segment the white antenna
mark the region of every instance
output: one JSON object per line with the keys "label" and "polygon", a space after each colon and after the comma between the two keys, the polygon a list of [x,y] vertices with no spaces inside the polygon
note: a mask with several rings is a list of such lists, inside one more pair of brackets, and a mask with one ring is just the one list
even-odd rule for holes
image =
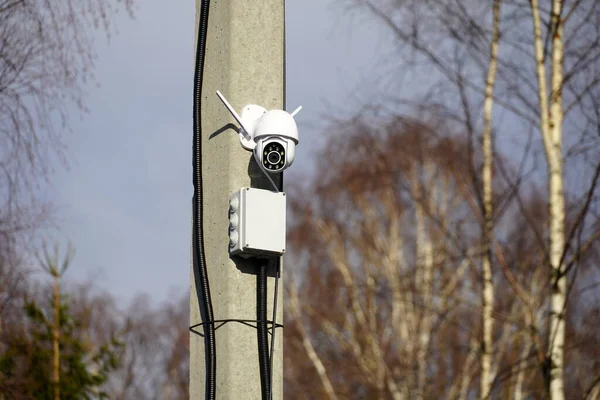
{"label": "white antenna", "polygon": [[240,117],[224,96],[218,89],[216,92],[217,95],[221,100],[225,106],[227,108],[234,118],[239,124],[243,133],[247,140],[252,140],[251,133],[247,128],[242,121],[241,117]]}
{"label": "white antenna", "polygon": [[300,106],[296,108],[291,114],[292,118],[293,117],[299,113],[302,109],[304,107]]}

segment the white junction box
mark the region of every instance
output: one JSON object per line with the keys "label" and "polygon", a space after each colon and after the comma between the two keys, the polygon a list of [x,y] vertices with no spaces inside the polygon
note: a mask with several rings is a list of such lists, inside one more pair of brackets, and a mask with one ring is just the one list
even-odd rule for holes
{"label": "white junction box", "polygon": [[229,229],[229,248],[230,254],[245,257],[251,257],[263,255],[268,256],[282,255],[286,248],[286,193],[253,188],[244,187],[232,194],[230,198],[229,217],[230,222]]}

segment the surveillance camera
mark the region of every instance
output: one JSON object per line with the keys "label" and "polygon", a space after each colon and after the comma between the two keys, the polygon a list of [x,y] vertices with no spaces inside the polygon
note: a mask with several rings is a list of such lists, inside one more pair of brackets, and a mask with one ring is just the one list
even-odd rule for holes
{"label": "surveillance camera", "polygon": [[296,123],[292,115],[282,110],[272,110],[263,114],[256,122],[253,134],[253,139],[255,143],[254,152],[254,156],[258,164],[266,171],[270,173],[277,173],[291,166],[294,160],[295,154],[295,147],[298,142],[298,132]]}
{"label": "surveillance camera", "polygon": [[241,118],[221,93],[217,91],[218,96],[225,106],[240,125],[240,142],[245,149],[253,152],[256,161],[263,170],[268,173],[278,173],[292,165],[295,155],[295,147],[298,143],[298,130],[294,117],[303,107],[299,107],[291,113],[281,110],[269,110],[257,105],[248,105],[243,109]]}

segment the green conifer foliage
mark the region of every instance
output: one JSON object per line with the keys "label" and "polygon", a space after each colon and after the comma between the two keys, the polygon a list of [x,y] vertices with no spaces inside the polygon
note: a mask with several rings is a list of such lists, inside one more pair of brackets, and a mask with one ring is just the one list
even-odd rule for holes
{"label": "green conifer foliage", "polygon": [[[4,350],[0,355],[0,387],[3,391],[4,400],[34,399],[39,400],[52,400],[54,396],[52,374],[52,362],[53,356],[52,347],[53,331],[52,310],[50,306],[46,309],[34,301],[25,302],[24,311],[27,321],[18,331],[13,332],[4,344]],[[110,373],[119,367],[123,344],[115,337],[106,343],[96,344],[89,343],[85,338],[85,331],[79,322],[69,313],[69,302],[61,298],[60,313],[60,350],[61,354],[60,367],[60,398],[65,399],[96,399],[109,398],[102,390],[103,384],[108,380]]]}

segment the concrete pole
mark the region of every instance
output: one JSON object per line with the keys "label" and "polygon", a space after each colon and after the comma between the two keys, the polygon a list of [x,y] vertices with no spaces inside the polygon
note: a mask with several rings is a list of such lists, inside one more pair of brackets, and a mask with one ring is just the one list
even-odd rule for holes
{"label": "concrete pole", "polygon": [[[242,149],[235,131],[226,127],[235,122],[214,93],[219,89],[239,112],[245,104],[259,104],[268,109],[284,108],[285,51],[284,46],[284,0],[263,0],[257,3],[244,0],[212,1],[211,3],[207,43],[202,101],[204,209],[205,248],[215,319],[256,319],[256,277],[253,266],[243,261],[230,259],[228,252],[228,201],[231,193],[243,186],[268,188],[249,152]],[[231,322],[216,330],[217,372],[217,399],[261,399],[256,330],[238,323]],[[192,333],[190,337],[190,399],[204,399],[205,381],[204,340]],[[273,399],[283,399],[282,367],[282,330],[278,328],[273,363]],[[193,269],[191,275],[190,317],[192,325],[201,322]],[[272,316],[273,276],[269,280],[269,320]],[[282,302],[280,289],[277,321],[282,323]],[[196,33],[201,0],[196,0]]]}

